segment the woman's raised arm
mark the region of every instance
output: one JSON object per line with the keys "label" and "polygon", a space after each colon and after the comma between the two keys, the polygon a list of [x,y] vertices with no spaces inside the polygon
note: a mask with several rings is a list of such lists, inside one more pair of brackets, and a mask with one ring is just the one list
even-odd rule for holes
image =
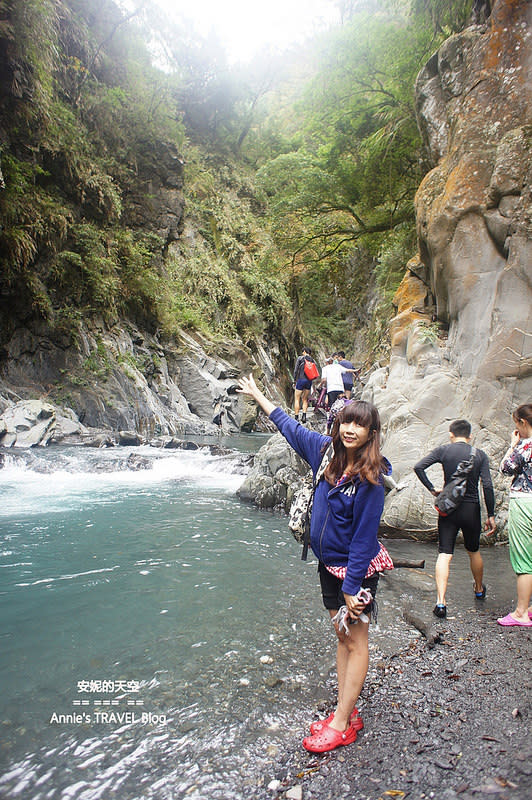
{"label": "woman's raised arm", "polygon": [[255,382],[252,373],[247,377],[241,377],[239,380],[239,386],[238,393],[252,397],[264,412],[269,416],[276,407],[263,393],[257,386]]}

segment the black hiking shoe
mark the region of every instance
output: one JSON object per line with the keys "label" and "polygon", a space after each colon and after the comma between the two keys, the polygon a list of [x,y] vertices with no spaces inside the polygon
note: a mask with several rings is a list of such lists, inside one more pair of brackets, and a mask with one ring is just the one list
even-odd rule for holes
{"label": "black hiking shoe", "polygon": [[446,606],[441,604],[437,604],[433,609],[433,613],[436,617],[441,618],[445,618],[447,613]]}

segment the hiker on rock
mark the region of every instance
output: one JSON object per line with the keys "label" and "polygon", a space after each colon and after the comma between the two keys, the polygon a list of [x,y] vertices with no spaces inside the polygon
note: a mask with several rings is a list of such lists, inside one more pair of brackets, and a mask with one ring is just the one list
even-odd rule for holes
{"label": "hiker on rock", "polygon": [[308,407],[308,402],[313,380],[311,376],[318,377],[319,373],[317,367],[309,349],[303,346],[302,353],[297,360],[294,369],[294,417],[299,420],[300,407],[302,411],[301,421],[305,424]]}
{"label": "hiker on rock", "polygon": [[[307,429],[266,398],[251,376],[239,379],[239,392],[252,397],[276,426],[291,446],[311,466],[314,479],[319,471],[310,516],[310,545],[319,562],[318,568],[324,605],[334,625],[337,637],[338,703],[328,718],[311,723],[310,734],[303,741],[303,746],[310,752],[323,753],[354,742],[363,725],[356,706],[368,669],[369,659],[368,632],[371,612],[376,613],[374,599],[380,572],[393,568],[393,562],[378,540],[377,535],[384,502],[383,476],[391,472],[391,466],[380,452],[380,418],[377,410],[372,404],[354,400],[338,412],[329,436]],[[330,459],[325,468],[324,459]]]}
{"label": "hiker on rock", "polygon": [[344,367],[340,364],[336,355],[327,358],[326,363],[322,370],[321,376],[320,387],[326,385],[328,404],[329,409],[339,397],[344,394],[344,382],[343,375],[346,373],[355,374],[356,370]]}
{"label": "hiker on rock", "polygon": [[[447,616],[446,595],[450,566],[458,533],[461,529],[470,561],[470,567],[474,581],[474,594],[476,599],[485,599],[486,588],[483,582],[483,562],[479,548],[481,529],[481,515],[478,484],[480,477],[487,514],[487,518],[484,528],[487,535],[492,535],[495,530],[494,508],[495,500],[488,458],[482,450],[471,447],[471,424],[466,420],[455,420],[449,427],[450,444],[437,447],[414,466],[415,473],[426,488],[439,500],[456,481],[455,474],[465,467],[461,480],[463,495],[453,490],[446,499],[449,501],[447,507],[443,502],[438,521],[438,554],[435,570],[437,601],[432,613],[441,618]],[[444,488],[441,495],[425,472],[427,468],[438,463],[442,464],[444,476]]]}
{"label": "hiker on rock", "polygon": [[338,351],[335,356],[338,360],[338,362],[344,369],[342,376],[344,387],[344,393],[347,398],[350,399],[352,395],[354,380],[359,378],[360,373],[360,369],[356,369],[351,361],[347,360],[344,351]]}

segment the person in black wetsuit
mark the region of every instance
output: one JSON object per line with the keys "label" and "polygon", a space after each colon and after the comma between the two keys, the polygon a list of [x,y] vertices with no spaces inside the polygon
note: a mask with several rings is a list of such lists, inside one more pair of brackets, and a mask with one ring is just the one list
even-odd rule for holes
{"label": "person in black wetsuit", "polygon": [[[438,539],[439,545],[435,571],[437,602],[433,612],[438,617],[446,617],[446,593],[450,566],[458,533],[462,529],[465,548],[469,555],[470,567],[474,580],[474,591],[476,599],[484,599],[487,590],[483,582],[483,562],[479,549],[481,529],[481,518],[478,483],[480,477],[488,517],[485,524],[486,535],[492,535],[495,530],[494,510],[495,499],[487,454],[477,448],[472,469],[468,476],[465,495],[459,506],[450,515],[438,518]],[[439,493],[426,473],[426,469],[434,464],[442,464],[444,476],[444,485],[448,483],[460,461],[469,460],[471,453],[471,424],[466,420],[455,420],[449,427],[450,444],[437,447],[417,463],[414,467],[416,475],[427,489],[436,497]]]}

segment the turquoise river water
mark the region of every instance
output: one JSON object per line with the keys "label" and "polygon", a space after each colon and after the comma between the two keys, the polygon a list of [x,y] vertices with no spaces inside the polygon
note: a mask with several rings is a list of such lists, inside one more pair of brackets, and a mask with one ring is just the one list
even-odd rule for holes
{"label": "turquoise river water", "polygon": [[[213,455],[207,447],[196,450],[54,448],[17,457],[6,453],[0,479],[0,796],[8,798],[74,800],[157,798],[223,799],[253,797],[255,786],[267,779],[285,742],[298,740],[315,712],[334,661],[334,641],[318,593],[315,561],[300,562],[300,549],[288,534],[285,517],[241,503],[235,494],[245,471],[241,453],[257,449],[266,439],[261,435],[231,438],[229,455]],[[432,602],[432,570],[397,570],[380,584],[381,623],[372,634],[372,648],[399,650],[416,634],[400,620],[400,606],[406,596]],[[492,592],[493,607],[511,603],[513,583],[505,552],[493,547],[486,556],[498,575],[498,594]],[[435,561],[434,546],[394,541],[389,548],[396,557],[427,558],[427,568]],[[451,578],[458,583],[467,573],[464,557]],[[131,469],[130,454],[141,460],[143,469]]]}

